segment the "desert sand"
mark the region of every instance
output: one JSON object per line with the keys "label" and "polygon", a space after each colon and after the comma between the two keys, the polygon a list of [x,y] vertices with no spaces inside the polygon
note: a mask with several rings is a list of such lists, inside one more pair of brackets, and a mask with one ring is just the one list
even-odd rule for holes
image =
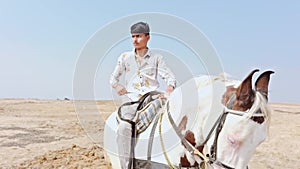
{"label": "desert sand", "polygon": [[[28,99],[0,99],[0,168],[83,168],[87,169],[90,168],[109,168],[109,162],[102,147],[103,139],[104,120],[117,108],[113,101],[103,101],[91,102],[85,101],[78,103],[68,100],[50,100]],[[257,148],[249,164],[249,168],[254,169],[300,169],[300,104],[276,103],[270,103],[271,108],[273,109],[268,139]]]}

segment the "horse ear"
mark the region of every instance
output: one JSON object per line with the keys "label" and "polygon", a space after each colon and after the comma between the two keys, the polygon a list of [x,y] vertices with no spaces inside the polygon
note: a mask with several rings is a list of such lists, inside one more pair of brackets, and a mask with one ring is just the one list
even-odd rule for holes
{"label": "horse ear", "polygon": [[267,98],[268,98],[268,88],[270,77],[270,75],[274,73],[274,71],[265,71],[265,72],[261,74],[258,78],[255,83],[255,90],[261,93],[262,94]]}
{"label": "horse ear", "polygon": [[241,100],[245,100],[249,99],[249,96],[253,96],[254,94],[252,88],[252,76],[253,76],[255,72],[259,71],[260,70],[256,69],[252,71],[242,82],[237,89],[237,94],[236,92],[237,99]]}

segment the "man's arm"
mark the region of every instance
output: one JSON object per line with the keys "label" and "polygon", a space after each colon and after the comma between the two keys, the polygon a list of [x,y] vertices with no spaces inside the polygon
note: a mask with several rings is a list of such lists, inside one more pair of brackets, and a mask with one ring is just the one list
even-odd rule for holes
{"label": "man's arm", "polygon": [[123,85],[119,84],[119,79],[121,75],[122,75],[125,70],[124,57],[127,55],[123,54],[118,58],[117,64],[112,74],[111,75],[110,80],[110,84],[116,91],[119,95],[122,95],[127,93],[127,91],[125,87]]}
{"label": "man's arm", "polygon": [[175,76],[168,66],[166,65],[165,61],[164,61],[162,56],[159,56],[158,59],[158,72],[160,76],[161,76],[163,80],[164,79],[167,84],[166,93],[168,95],[175,89],[176,85],[176,81]]}

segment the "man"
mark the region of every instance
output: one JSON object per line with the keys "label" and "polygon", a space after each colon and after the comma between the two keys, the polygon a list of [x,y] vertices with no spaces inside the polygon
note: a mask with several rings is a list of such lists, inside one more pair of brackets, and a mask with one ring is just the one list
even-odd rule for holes
{"label": "man", "polygon": [[[161,55],[155,52],[150,50],[147,45],[150,38],[150,29],[148,24],[143,22],[139,22],[132,25],[130,30],[131,32],[131,36],[134,49],[133,51],[125,52],[118,58],[118,62],[111,76],[110,81],[111,86],[113,87],[120,96],[125,96],[125,101],[136,101],[139,97],[148,92],[157,90],[159,87],[158,76],[165,80],[167,87],[165,91],[165,95],[169,95],[174,89],[176,85],[176,81],[174,75],[167,66]],[[120,120],[117,131],[117,139],[119,155],[120,160],[122,169],[128,168],[129,159],[130,155],[131,139],[132,129],[131,124],[125,121]],[[132,120],[135,118],[135,111],[136,107],[132,107],[131,109],[122,112],[122,117]],[[125,83],[124,85],[119,82],[120,77],[124,74],[125,76]],[[162,98],[166,98],[163,95]]]}

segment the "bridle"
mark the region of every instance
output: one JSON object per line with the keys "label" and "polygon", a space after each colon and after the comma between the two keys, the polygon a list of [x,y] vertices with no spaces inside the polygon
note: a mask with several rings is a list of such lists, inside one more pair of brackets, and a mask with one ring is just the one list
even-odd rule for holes
{"label": "bridle", "polygon": [[[167,111],[169,120],[174,130],[175,130],[177,134],[180,138],[185,147],[190,153],[194,155],[194,157],[202,158],[206,163],[213,164],[217,165],[226,169],[235,169],[223,163],[217,159],[217,143],[219,135],[225,123],[227,115],[230,114],[234,115],[241,116],[247,115],[247,117],[255,122],[260,123],[255,120],[256,117],[263,118],[265,118],[265,114],[262,112],[260,108],[254,108],[254,113],[249,116],[250,115],[246,114],[253,110],[254,103],[250,109],[246,111],[241,111],[233,110],[231,109],[236,98],[236,94],[234,93],[233,93],[230,98],[229,100],[224,107],[222,113],[214,124],[206,138],[200,145],[201,146],[205,146],[208,141],[211,137],[215,130],[215,135],[213,143],[210,149],[210,154],[203,155],[202,153],[197,150],[194,146],[189,143],[181,133],[178,128],[173,119],[169,111],[169,102],[167,102]],[[257,94],[254,101],[255,102],[257,102],[257,96],[258,98]],[[260,94],[259,92],[255,92],[255,93]]]}
{"label": "bridle", "polygon": [[[247,115],[249,119],[253,120],[254,122],[261,123],[256,121],[256,117],[260,117],[265,118],[265,114],[263,114],[259,108],[255,108],[254,111],[254,113],[249,116],[248,114],[255,104],[253,103],[252,107],[246,111],[241,111],[233,110],[231,109],[236,98],[236,94],[234,93],[233,93],[230,98],[228,102],[226,104],[223,109],[223,113],[220,116],[216,122],[214,126],[211,130],[210,133],[206,139],[204,143],[205,145],[210,138],[210,136],[214,129],[214,127],[216,127],[216,131],[214,140],[212,145],[210,149],[210,161],[211,165],[213,163],[227,169],[234,169],[234,168],[227,165],[218,160],[217,159],[217,143],[219,135],[223,127],[226,120],[227,115],[230,114],[239,116],[243,116]],[[255,98],[256,100],[253,102],[257,101],[258,97],[257,95]],[[259,94],[259,92],[255,92],[255,93]]]}

